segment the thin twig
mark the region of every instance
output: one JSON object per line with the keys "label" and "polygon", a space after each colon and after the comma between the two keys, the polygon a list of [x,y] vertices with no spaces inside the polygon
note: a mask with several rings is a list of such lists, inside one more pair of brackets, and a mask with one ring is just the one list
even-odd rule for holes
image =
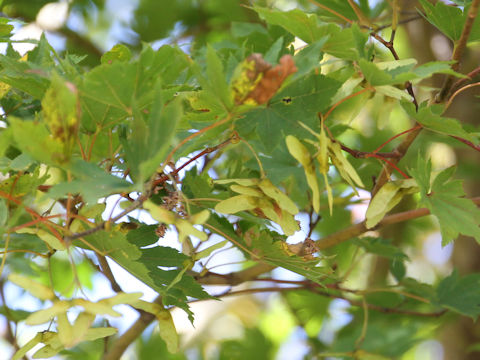
{"label": "thin twig", "polygon": [[189,141],[198,136],[206,132],[207,131],[217,127],[226,123],[232,119],[232,115],[228,113],[228,116],[223,119],[208,126],[190,135],[184,139],[170,151],[170,152],[167,156],[165,161],[164,162],[164,166],[165,166],[169,163],[176,151]]}
{"label": "thin twig", "polygon": [[[403,20],[398,21],[398,25],[401,25],[406,24],[413,21],[418,20],[423,18],[421,15],[417,15]],[[377,30],[378,31],[379,31],[383,30],[392,26],[392,24],[386,24],[388,25],[383,25],[378,27]]]}
{"label": "thin twig", "polygon": [[470,147],[480,152],[480,145],[476,145],[469,141],[465,139],[452,135],[450,135],[451,137],[456,139]]}
{"label": "thin twig", "polygon": [[316,226],[320,221],[322,218],[321,216],[317,214],[316,218],[312,222],[312,219],[309,224],[309,230],[307,236],[307,238],[310,238],[313,233],[314,230]]}
{"label": "thin twig", "polygon": [[480,86],[480,82],[476,82],[476,83],[469,84],[462,87],[453,93],[453,94],[448,100],[445,106],[444,111],[445,112],[449,107],[457,95],[466,90],[475,87]]}
{"label": "thin twig", "polygon": [[[81,232],[64,237],[65,242],[70,242],[76,239],[84,237],[105,229],[106,225],[115,222],[131,212],[141,207],[146,200],[149,199],[155,188],[157,186],[168,180],[173,176],[177,175],[181,170],[200,157],[217,150],[220,148],[225,146],[232,142],[233,138],[227,140],[216,146],[207,148],[189,160],[178,168],[173,170],[171,173],[162,175],[157,179],[151,182],[148,190],[134,201],[132,202],[131,206],[126,209],[116,216],[111,218],[107,221],[105,221],[96,226]],[[173,151],[171,153],[173,156]]]}
{"label": "thin twig", "polygon": [[[470,35],[474,22],[477,16],[480,5],[480,0],[473,0],[470,6],[464,26],[461,35],[459,39],[455,44],[451,60],[455,62],[451,66],[452,70],[458,71],[460,67],[460,62],[462,58],[467,45],[468,39]],[[445,80],[444,84],[442,88],[436,97],[435,102],[440,103],[445,101],[452,87],[454,79],[454,75],[448,75]]]}
{"label": "thin twig", "polygon": [[447,97],[448,98],[450,98],[455,91],[456,91],[466,83],[469,81],[473,80],[476,76],[480,74],[480,66],[479,66],[467,74],[466,73],[467,78],[462,78],[456,81],[452,86]]}
{"label": "thin twig", "polygon": [[[302,286],[296,286],[292,287],[273,287],[255,288],[232,291],[228,291],[214,296],[217,298],[245,295],[268,292],[286,292],[304,290],[312,291],[321,296],[336,299],[341,299],[349,302],[351,306],[362,307],[363,303],[360,301],[353,300],[341,295],[333,294],[329,292],[322,290],[320,286],[313,288],[309,286],[306,287]],[[428,312],[428,313],[402,309],[398,308],[389,308],[367,303],[366,305],[368,309],[384,313],[392,313],[420,317],[439,317],[446,313],[448,310],[443,310],[436,312]],[[188,303],[191,303],[205,301],[205,299],[201,299],[197,300],[193,300]]]}
{"label": "thin twig", "polygon": [[[391,53],[395,60],[400,60],[400,59],[394,47],[394,46],[393,42],[388,42],[375,32],[372,32],[369,34],[385,46]],[[411,82],[407,81],[406,83],[405,81],[405,88],[413,100],[412,101],[415,106],[415,109],[418,110],[418,104]]]}
{"label": "thin twig", "polygon": [[[410,146],[422,130],[422,127],[417,127],[415,126],[413,130],[407,134],[407,137],[393,150],[401,155],[396,158],[391,158],[391,164],[396,165],[406,153]],[[383,169],[377,179],[374,187],[372,191],[372,198],[378,191],[389,179],[392,168],[391,165]]]}

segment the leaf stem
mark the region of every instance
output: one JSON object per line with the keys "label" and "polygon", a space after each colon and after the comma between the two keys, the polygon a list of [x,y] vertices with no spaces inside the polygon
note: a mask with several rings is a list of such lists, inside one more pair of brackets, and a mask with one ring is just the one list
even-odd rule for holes
{"label": "leaf stem", "polygon": [[240,139],[250,150],[253,154],[258,164],[260,172],[261,178],[265,178],[266,176],[265,172],[259,157],[256,153],[252,146],[245,140],[245,139],[241,138]]}
{"label": "leaf stem", "polygon": [[359,337],[356,339],[355,344],[355,348],[360,348],[362,343],[364,342],[366,336],[368,325],[368,305],[366,301],[365,296],[362,296],[361,301],[363,311],[364,315],[361,332]]}
{"label": "leaf stem", "polygon": [[342,19],[348,23],[351,24],[354,22],[332,9],[314,0],[308,0],[309,2],[330,13]]}
{"label": "leaf stem", "polygon": [[475,87],[480,86],[480,82],[476,82],[476,83],[469,84],[462,87],[455,91],[451,97],[448,100],[445,106],[444,111],[444,112],[448,109],[452,102],[455,98],[458,95],[462,92],[468,89]]}
{"label": "leaf stem", "polygon": [[[374,89],[370,87],[367,87],[363,89],[351,94],[344,98],[340,100],[336,103],[330,107],[330,108],[327,112],[323,117],[323,121],[325,121],[334,109],[347,100],[363,93],[368,91],[372,91]],[[321,117],[319,113],[319,118]]]}
{"label": "leaf stem", "polygon": [[456,139],[470,147],[474,149],[475,150],[480,152],[480,145],[476,145],[469,141],[465,139],[452,135],[449,135],[452,137]]}
{"label": "leaf stem", "polygon": [[418,135],[422,130],[422,127],[417,127],[415,126],[408,134],[406,138],[394,149],[394,152],[399,154],[399,157],[391,159],[391,164],[382,170],[376,181],[375,185],[372,191],[372,198],[376,194],[381,187],[388,181],[390,174],[392,164],[396,165],[406,153],[410,146]]}
{"label": "leaf stem", "polygon": [[184,139],[172,149],[165,159],[163,167],[167,165],[171,160],[173,156],[178,149],[189,141],[198,136],[206,132],[207,131],[217,127],[226,123],[232,119],[232,115],[229,113],[227,117],[204,128],[190,135],[186,138]]}
{"label": "leaf stem", "polygon": [[467,74],[467,78],[462,78],[456,81],[452,86],[447,97],[450,98],[452,93],[458,90],[462,85],[475,77],[480,74],[480,66],[479,66]]}

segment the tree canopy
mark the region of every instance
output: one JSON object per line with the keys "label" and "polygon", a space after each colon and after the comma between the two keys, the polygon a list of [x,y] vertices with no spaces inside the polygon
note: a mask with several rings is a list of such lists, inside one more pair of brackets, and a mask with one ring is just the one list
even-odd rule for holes
{"label": "tree canopy", "polygon": [[[8,350],[13,358],[118,359],[128,352],[137,359],[275,359],[292,351],[291,359],[417,359],[432,350],[431,340],[453,358],[474,358],[480,342],[473,329],[464,349],[452,349],[445,337],[446,329],[466,321],[471,327],[480,314],[480,269],[466,263],[478,245],[461,257],[439,260],[473,240],[480,241],[478,96],[473,93],[478,85],[479,0],[449,1],[354,0],[244,1],[238,0],[105,2],[101,0],[47,1],[7,0],[1,1],[0,40],[5,46],[0,58],[0,249],[0,295]],[[180,309],[195,326],[198,308],[212,322],[188,341],[178,326]],[[127,290],[117,265],[155,292],[155,299]],[[32,26],[43,31],[37,39],[21,39],[18,34]],[[134,309],[137,318],[129,322],[121,304]],[[195,306],[215,302],[219,311]],[[427,247],[441,237],[441,248]],[[449,54],[439,56],[441,43]],[[214,332],[225,325],[224,335]],[[121,16],[123,6],[132,12]]]}

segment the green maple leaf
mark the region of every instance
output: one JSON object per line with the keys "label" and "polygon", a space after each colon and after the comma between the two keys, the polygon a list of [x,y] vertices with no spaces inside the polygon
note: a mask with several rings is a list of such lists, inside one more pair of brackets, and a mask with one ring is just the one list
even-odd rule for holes
{"label": "green maple leaf", "polygon": [[464,192],[461,180],[450,180],[455,171],[454,167],[447,168],[438,174],[432,182],[431,179],[431,161],[426,161],[419,156],[416,169],[411,169],[410,172],[417,181],[420,188],[421,199],[420,204],[428,208],[433,215],[436,216],[439,222],[444,245],[455,239],[461,234],[474,237],[480,243],[480,210],[471,200],[464,197]]}
{"label": "green maple leaf", "polygon": [[80,101],[82,105],[82,127],[90,132],[94,132],[97,127],[107,128],[115,125],[133,114],[132,110],[134,106],[143,112],[155,99],[153,90],[160,77],[163,88],[171,84],[176,80],[182,71],[188,67],[188,57],[178,49],[169,46],[165,46],[156,51],[147,47],[143,50],[138,59],[132,62],[118,61],[111,63],[105,63],[95,68],[85,75],[82,83],[79,87]]}
{"label": "green maple leaf", "polygon": [[441,306],[449,309],[463,315],[469,316],[475,319],[480,315],[480,274],[470,274],[461,278],[459,278],[457,271],[453,271],[451,275],[443,279],[438,286],[436,295],[435,302]]}
{"label": "green maple leaf", "polygon": [[286,134],[293,134],[304,135],[305,131],[298,122],[300,121],[313,128],[318,127],[318,120],[317,113],[325,111],[330,105],[332,98],[340,87],[342,83],[334,79],[321,75],[312,74],[298,79],[286,87],[276,95],[266,107],[257,108],[245,114],[243,118],[237,121],[236,127],[242,137],[250,133],[255,128],[260,141],[269,153],[279,145],[277,144],[284,143],[284,138]]}

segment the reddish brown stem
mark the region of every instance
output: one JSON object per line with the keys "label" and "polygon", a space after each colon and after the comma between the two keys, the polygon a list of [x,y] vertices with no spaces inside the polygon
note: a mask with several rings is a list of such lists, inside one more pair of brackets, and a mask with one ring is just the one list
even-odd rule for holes
{"label": "reddish brown stem", "polygon": [[[364,307],[364,302],[354,300],[340,294],[334,294],[320,289],[323,285],[314,284],[305,286],[287,287],[273,287],[255,288],[232,291],[228,291],[214,296],[218,298],[233,296],[245,295],[268,292],[286,292],[302,290],[312,291],[317,294],[326,297],[336,299],[342,299],[346,301],[351,305],[357,307]],[[436,312],[430,312],[428,313],[396,308],[389,308],[367,303],[366,304],[369,309],[384,313],[392,313],[422,317],[439,317],[446,313],[448,310],[443,310]],[[195,300],[191,302],[198,302]]]}
{"label": "reddish brown stem", "polygon": [[448,97],[449,98],[451,97],[453,93],[461,87],[461,86],[469,81],[473,80],[476,76],[480,74],[480,66],[469,72],[466,76],[469,78],[464,78],[460,79],[453,84],[449,92]]}
{"label": "reddish brown stem", "polygon": [[359,150],[352,149],[348,147],[343,144],[340,144],[342,149],[343,150],[347,152],[356,158],[366,158],[371,157],[372,154],[376,154],[382,157],[383,158],[396,158],[400,157],[400,154],[393,152],[378,153],[372,152],[359,151]]}
{"label": "reddish brown stem", "polygon": [[470,147],[474,149],[475,150],[480,152],[480,145],[476,145],[469,141],[460,137],[452,135],[449,135],[452,137],[456,139]]}
{"label": "reddish brown stem", "polygon": [[233,139],[229,139],[216,146],[212,147],[208,147],[193,157],[183,164],[178,168],[174,169],[172,172],[167,175],[163,175],[158,179],[157,179],[152,183],[156,186],[157,186],[163,183],[169,179],[169,177],[177,175],[179,172],[191,163],[204,156],[207,154],[211,153],[229,144],[232,140]]}
{"label": "reddish brown stem", "polygon": [[369,87],[367,87],[363,89],[351,94],[348,96],[342,99],[336,103],[328,110],[323,119],[326,120],[333,110],[341,104],[347,100],[368,91],[372,91],[373,89]]}
{"label": "reddish brown stem", "polygon": [[[26,211],[34,217],[44,224],[57,239],[63,243],[63,239],[61,235],[50,225],[48,220],[47,220],[32,209],[26,206],[19,200],[9,194],[2,191],[0,191],[0,197],[2,197],[10,201],[11,201],[20,206],[23,206]],[[52,224],[55,225],[57,224]]]}
{"label": "reddish brown stem", "polygon": [[[415,130],[422,127],[420,126],[422,125],[417,125],[413,127],[398,134],[397,134],[386,141],[382,144],[375,150],[372,152],[375,154],[377,153],[384,147],[389,143],[395,139],[403,135]],[[399,154],[398,153],[396,157],[398,157]]]}
{"label": "reddish brown stem", "polygon": [[354,22],[332,9],[314,0],[307,0],[311,3],[314,4],[320,8],[342,19],[348,23],[351,24]]}
{"label": "reddish brown stem", "polygon": [[407,175],[401,170],[391,161],[385,158],[384,158],[377,154],[371,154],[366,157],[373,157],[385,162],[398,172],[406,179],[407,179],[410,177]]}
{"label": "reddish brown stem", "polygon": [[99,133],[99,129],[97,129],[97,131],[93,134],[89,148],[88,154],[87,161],[90,161],[93,148],[94,145],[98,134]]}
{"label": "reddish brown stem", "polygon": [[55,214],[57,215],[52,215],[38,218],[29,222],[13,227],[9,229],[9,232],[15,232],[20,229],[34,225],[47,219],[56,218],[62,216],[59,214]]}
{"label": "reddish brown stem", "polygon": [[[375,32],[372,32],[369,34],[385,46],[391,53],[395,60],[399,60],[399,58],[398,54],[397,54],[392,41],[389,42],[384,39]],[[413,90],[412,84],[408,81],[406,82],[405,83],[405,87],[407,91],[412,98],[413,99],[412,101],[415,106],[415,109],[418,110],[418,105],[415,94]]]}
{"label": "reddish brown stem", "polygon": [[81,155],[83,160],[86,160],[87,158],[84,150],[79,138],[77,136],[77,144],[80,150]]}

